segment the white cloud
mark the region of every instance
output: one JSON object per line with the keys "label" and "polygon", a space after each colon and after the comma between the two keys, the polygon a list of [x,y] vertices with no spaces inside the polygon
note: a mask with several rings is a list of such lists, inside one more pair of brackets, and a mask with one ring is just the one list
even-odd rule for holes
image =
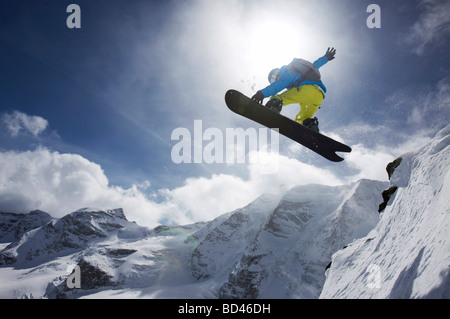
{"label": "white cloud", "polygon": [[450,2],[446,0],[423,0],[421,3],[421,8],[423,8],[423,12],[419,19],[411,28],[405,39],[406,42],[414,46],[414,52],[421,56],[431,45],[440,45],[448,41],[450,33]]}
{"label": "white cloud", "polygon": [[[291,158],[287,156],[281,155],[274,153],[261,152],[257,155],[265,157],[262,163],[251,164],[249,167],[250,175],[250,180],[259,191],[267,193],[271,193],[278,192],[278,189],[283,190],[289,189],[295,186],[314,183],[326,185],[338,185],[343,183],[331,170],[320,168],[310,164],[304,163],[295,158]],[[264,168],[264,163],[275,164],[276,170],[273,170],[273,174],[266,174],[266,171],[271,171]]]}
{"label": "white cloud", "polygon": [[[361,144],[352,145],[352,152],[345,156],[345,162],[348,167],[358,172],[348,176],[344,179],[346,183],[363,179],[370,179],[384,181],[388,180],[386,169],[387,164],[406,153],[416,150],[426,144],[430,139],[430,131],[425,131],[421,130],[412,135],[407,136],[403,133],[395,132],[386,127],[383,128],[379,126],[372,127],[369,125],[361,125],[355,130],[354,134],[374,134],[381,142],[372,147]],[[397,138],[404,141],[396,144],[389,142],[389,137],[392,139]],[[365,131],[361,130],[365,127]]]}
{"label": "white cloud", "polygon": [[347,165],[357,170],[357,174],[350,177],[351,181],[362,179],[369,179],[386,181],[388,177],[385,169],[388,163],[391,162],[401,154],[394,155],[395,150],[381,149],[379,148],[375,150],[367,148],[360,144],[352,147],[352,152],[346,156]]}
{"label": "white cloud", "polygon": [[390,95],[385,100],[386,104],[391,108],[396,109],[400,109],[404,108],[406,111],[404,115],[407,124],[417,127],[425,127],[436,132],[448,124],[448,120],[450,117],[450,77],[443,78],[433,86],[423,86],[419,88],[415,87],[407,87],[399,89]]}
{"label": "white cloud", "polygon": [[253,185],[238,177],[230,175],[220,174],[216,174],[209,178],[188,178],[183,186],[171,190],[165,189],[160,192],[165,198],[165,205],[173,209],[167,210],[168,216],[163,216],[179,223],[187,223],[195,221],[208,221],[222,214],[244,206],[254,199],[259,195],[252,187]]}
{"label": "white cloud", "polygon": [[160,194],[165,200],[161,203],[156,203],[146,191],[150,184],[134,185],[127,189],[111,185],[100,166],[76,154],[62,154],[43,148],[39,148],[33,151],[19,152],[14,151],[0,152],[0,211],[27,212],[34,209],[40,209],[49,213],[55,217],[61,217],[82,207],[111,208],[123,207],[128,218],[137,222],[142,225],[155,226],[162,221],[170,223],[183,224],[203,220],[210,220],[221,214],[245,205],[259,195],[253,188],[253,184],[235,176],[229,175],[214,175],[210,178],[191,178],[186,180],[183,186],[170,190],[161,190]]}
{"label": "white cloud", "polygon": [[40,209],[48,212],[54,216],[59,217],[83,207],[114,208],[123,207],[129,219],[144,225],[154,226],[162,222],[177,224],[184,224],[199,221],[208,221],[222,214],[244,206],[263,193],[276,193],[290,188],[296,185],[312,183],[339,184],[340,180],[330,172],[276,154],[261,152],[260,156],[264,156],[267,162],[277,161],[277,169],[274,174],[264,174],[265,170],[260,168],[262,164],[248,164],[249,175],[248,179],[226,174],[215,174],[208,178],[187,178],[184,185],[171,190],[167,189],[158,191],[163,198],[162,202],[156,203],[146,191],[150,184],[134,185],[128,189],[111,185],[100,166],[76,154],[62,154],[43,148],[39,148],[33,151],[19,152],[14,151],[0,152],[0,210],[6,211],[25,212],[35,209]]}
{"label": "white cloud", "polygon": [[47,120],[39,116],[31,116],[24,113],[17,111],[12,112],[14,113],[5,113],[1,116],[1,120],[5,126],[11,136],[14,137],[18,136],[22,132],[29,133],[36,137],[40,134],[47,128],[48,124]]}
{"label": "white cloud", "polygon": [[248,180],[237,176],[224,174],[215,174],[210,178],[190,178],[186,180],[184,185],[173,190],[165,189],[160,192],[166,198],[165,205],[172,207],[170,219],[180,222],[207,221],[227,212],[243,207],[262,194],[270,194],[281,195],[287,190],[295,186],[316,183],[330,185],[342,184],[339,178],[329,171],[271,152],[260,151],[252,153],[249,157],[259,156],[259,161],[247,165],[249,173]]}
{"label": "white cloud", "polygon": [[182,186],[172,189],[163,189],[158,191],[159,201],[149,192],[150,182],[145,182],[127,189],[109,184],[107,177],[100,166],[76,154],[63,154],[43,148],[39,148],[33,151],[18,152],[14,151],[0,152],[0,211],[27,212],[34,209],[41,209],[58,218],[83,207],[114,208],[124,208],[126,216],[139,224],[153,227],[161,223],[174,224],[186,224],[201,221],[209,221],[220,215],[246,205],[262,194],[268,193],[280,195],[292,187],[314,183],[326,185],[338,185],[364,178],[387,180],[385,168],[388,163],[403,153],[417,148],[426,142],[426,137],[412,139],[394,149],[379,147],[371,149],[361,145],[354,145],[352,153],[346,155],[343,164],[354,172],[343,177],[337,175],[338,166],[330,165],[328,169],[305,163],[295,158],[305,159],[305,149],[290,148],[291,157],[263,150],[249,154],[249,159],[258,155],[259,161],[246,165],[248,174],[246,178],[231,174],[214,174],[210,177],[187,178]]}
{"label": "white cloud", "polygon": [[152,215],[152,211],[158,206],[154,203],[149,201],[144,193],[136,186],[126,189],[109,185],[107,178],[99,165],[95,164],[76,154],[61,154],[57,152],[52,152],[44,148],[39,148],[33,151],[19,152],[12,151],[0,152],[0,211],[26,212],[35,209],[40,209],[48,212],[54,216],[59,217],[83,207],[117,208],[123,207],[130,219],[138,221],[142,224],[156,224],[159,216]]}

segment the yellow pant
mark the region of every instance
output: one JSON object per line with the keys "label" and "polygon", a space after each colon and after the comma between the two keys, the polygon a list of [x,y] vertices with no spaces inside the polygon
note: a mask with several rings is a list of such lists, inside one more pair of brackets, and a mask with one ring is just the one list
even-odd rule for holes
{"label": "yellow pant", "polygon": [[324,97],[321,91],[314,85],[302,85],[297,91],[297,87],[292,88],[280,94],[271,97],[271,99],[275,98],[279,99],[283,101],[283,106],[296,103],[300,104],[300,112],[296,115],[295,121],[303,125],[303,121],[308,118],[312,118],[314,114],[320,107],[323,101]]}

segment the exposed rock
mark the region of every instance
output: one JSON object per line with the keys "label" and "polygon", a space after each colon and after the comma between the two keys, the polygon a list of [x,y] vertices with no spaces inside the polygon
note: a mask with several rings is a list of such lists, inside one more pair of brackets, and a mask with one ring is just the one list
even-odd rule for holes
{"label": "exposed rock", "polygon": [[24,263],[39,262],[39,257],[49,255],[59,256],[72,253],[88,246],[90,242],[107,237],[111,233],[121,228],[128,222],[121,208],[116,210],[94,211],[80,210],[65,216],[58,220],[53,220],[41,227],[35,229],[26,233],[20,238],[4,249],[0,254],[0,265],[10,264],[20,262]]}
{"label": "exposed rock", "polygon": [[5,243],[12,242],[18,240],[27,232],[31,230],[43,226],[53,219],[49,214],[38,210],[34,210],[27,214],[20,214],[12,213],[0,212],[0,243]]}
{"label": "exposed rock", "polygon": [[[387,189],[382,192],[383,201],[379,206],[378,212],[380,213],[383,212],[387,205],[391,197],[396,191],[399,187],[394,185]],[[390,180],[396,168],[400,165],[402,161],[402,157],[400,157],[391,162],[387,165],[386,170],[388,174],[388,177]]]}
{"label": "exposed rock", "polygon": [[383,212],[387,205],[391,197],[396,191],[399,188],[396,186],[391,186],[391,187],[387,189],[382,192],[383,201],[379,206],[378,212],[380,213]]}
{"label": "exposed rock", "polygon": [[402,157],[400,157],[391,162],[387,165],[386,170],[388,174],[388,178],[391,179],[391,177],[393,174],[396,168],[400,165],[402,161]]}
{"label": "exposed rock", "polygon": [[[81,259],[77,264],[78,268],[74,268],[73,272],[58,285],[49,284],[46,291],[46,297],[53,299],[65,299],[75,297],[86,292],[80,291],[81,290],[92,290],[101,288],[117,286],[117,282],[112,281],[113,277],[109,275],[104,271],[95,265],[85,259]],[[78,270],[80,274],[75,275]],[[68,284],[68,280],[73,282]],[[81,286],[76,287],[76,283]],[[79,283],[75,282],[79,279]]]}

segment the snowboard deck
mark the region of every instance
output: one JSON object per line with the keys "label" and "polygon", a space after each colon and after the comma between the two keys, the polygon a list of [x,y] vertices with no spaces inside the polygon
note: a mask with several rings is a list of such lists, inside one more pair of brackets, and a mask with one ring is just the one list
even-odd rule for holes
{"label": "snowboard deck", "polygon": [[225,95],[225,100],[227,105],[230,110],[238,114],[265,126],[271,129],[278,129],[279,133],[293,140],[329,160],[335,162],[343,161],[344,159],[336,154],[336,152],[350,152],[353,150],[348,146],[322,134],[316,132],[284,116],[279,114],[256,102],[240,92],[236,90],[228,90]]}

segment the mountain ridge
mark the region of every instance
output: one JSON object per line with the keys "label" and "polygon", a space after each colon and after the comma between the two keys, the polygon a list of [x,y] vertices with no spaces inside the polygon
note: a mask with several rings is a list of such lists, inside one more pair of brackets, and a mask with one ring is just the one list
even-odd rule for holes
{"label": "mountain ridge", "polygon": [[395,168],[390,179],[390,189],[396,189],[387,202],[379,223],[367,236],[355,241],[346,248],[335,253],[327,275],[327,280],[321,293],[321,298],[350,298],[357,296],[364,298],[450,298],[450,244],[449,240],[450,218],[450,208],[448,197],[450,190],[450,125],[438,133],[430,142],[417,150],[403,155],[395,161]]}

